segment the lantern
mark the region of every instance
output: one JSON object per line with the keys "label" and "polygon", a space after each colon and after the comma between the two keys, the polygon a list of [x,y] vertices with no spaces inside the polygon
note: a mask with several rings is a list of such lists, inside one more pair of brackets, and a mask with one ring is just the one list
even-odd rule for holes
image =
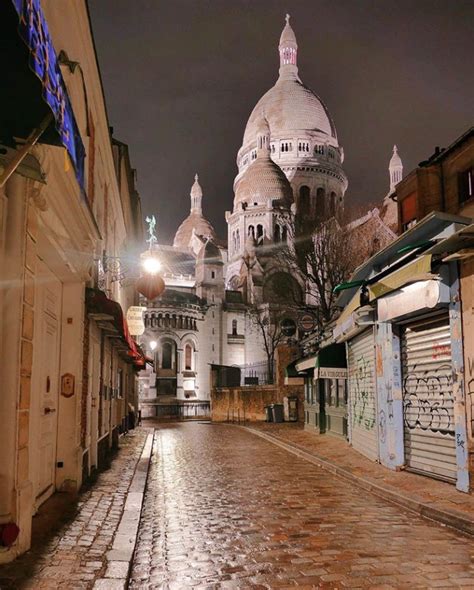
{"label": "lantern", "polygon": [[140,277],[136,284],[136,288],[138,292],[144,296],[149,300],[152,300],[159,296],[164,291],[165,287],[165,283],[162,277],[158,275],[147,275]]}

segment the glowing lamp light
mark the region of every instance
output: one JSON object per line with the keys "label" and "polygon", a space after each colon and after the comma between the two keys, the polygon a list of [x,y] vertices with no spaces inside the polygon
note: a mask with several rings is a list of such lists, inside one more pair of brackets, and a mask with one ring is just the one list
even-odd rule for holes
{"label": "glowing lamp light", "polygon": [[151,340],[153,341],[150,341],[149,345],[151,350],[154,351],[157,347],[158,344],[157,343],[155,340]]}
{"label": "glowing lamp light", "polygon": [[161,267],[161,263],[160,262],[156,257],[150,256],[143,260],[142,265],[145,272],[152,275],[156,274],[160,271]]}

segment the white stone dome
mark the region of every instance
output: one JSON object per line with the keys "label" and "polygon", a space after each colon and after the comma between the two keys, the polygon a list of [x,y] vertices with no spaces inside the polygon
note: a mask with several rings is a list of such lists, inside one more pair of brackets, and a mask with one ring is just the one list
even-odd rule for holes
{"label": "white stone dome", "polygon": [[194,183],[191,189],[190,195],[191,199],[191,208],[190,213],[186,219],[180,225],[174,237],[173,246],[179,248],[185,249],[190,247],[190,242],[194,231],[197,235],[212,239],[216,239],[215,230],[209,221],[203,216],[202,209],[202,199],[203,193],[196,173]]}
{"label": "white stone dome", "polygon": [[250,115],[244,134],[243,143],[244,148],[256,142],[259,121],[263,116],[268,120],[272,138],[289,136],[290,137],[310,131],[322,132],[334,140],[332,144],[337,146],[337,136],[335,126],[326,107],[319,97],[308,88],[297,78],[284,79],[280,78],[276,84],[260,99]]}
{"label": "white stone dome", "polygon": [[250,165],[236,186],[234,208],[239,203],[246,203],[250,206],[256,205],[267,205],[269,201],[280,201],[288,206],[290,205],[293,199],[293,192],[290,184],[286,176],[279,166],[271,160],[269,155],[266,157],[259,157]]}

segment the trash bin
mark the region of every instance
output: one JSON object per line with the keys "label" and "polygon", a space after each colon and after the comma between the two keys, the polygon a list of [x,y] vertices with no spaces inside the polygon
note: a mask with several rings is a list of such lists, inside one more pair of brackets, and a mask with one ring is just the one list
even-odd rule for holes
{"label": "trash bin", "polygon": [[298,421],[298,398],[295,396],[284,397],[284,420],[288,422],[294,422]]}
{"label": "trash bin", "polygon": [[273,417],[272,414],[272,406],[265,406],[265,421],[268,422],[272,422]]}
{"label": "trash bin", "polygon": [[278,423],[282,423],[284,420],[284,408],[283,404],[272,404],[271,409],[272,407],[272,414],[273,422]]}

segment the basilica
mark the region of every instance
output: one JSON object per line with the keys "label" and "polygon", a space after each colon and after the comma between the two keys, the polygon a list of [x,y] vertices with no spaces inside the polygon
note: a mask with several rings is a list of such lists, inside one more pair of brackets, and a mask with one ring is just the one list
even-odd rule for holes
{"label": "basilica", "polygon": [[[208,400],[210,392],[210,364],[241,367],[244,374],[258,375],[258,369],[266,364],[267,356],[261,334],[248,312],[251,307],[273,303],[278,296],[278,285],[289,288],[301,304],[305,304],[305,289],[287,268],[276,260],[274,253],[292,240],[292,220],[341,218],[348,181],[343,168],[344,151],[339,142],[334,122],[324,102],[304,84],[299,75],[297,42],[288,14],[278,47],[280,65],[276,82],[259,100],[251,113],[244,131],[242,145],[237,154],[237,174],[235,178],[232,208],[225,213],[228,230],[227,243],[221,242],[203,212],[205,196],[196,173],[190,192],[190,213],[176,231],[172,246],[158,245],[166,287],[162,297],[147,304],[145,315],[146,330],[140,341],[154,359],[154,370],[141,377],[141,399],[166,403],[177,401]],[[351,223],[355,231],[365,228],[380,246],[395,239],[394,203],[389,197],[402,173],[402,164],[395,147],[390,166],[390,192],[380,205]]]}

